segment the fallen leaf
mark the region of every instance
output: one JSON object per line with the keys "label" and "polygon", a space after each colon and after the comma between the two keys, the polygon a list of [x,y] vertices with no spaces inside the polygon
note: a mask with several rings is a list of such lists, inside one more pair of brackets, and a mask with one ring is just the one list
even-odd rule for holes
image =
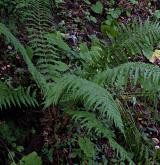
{"label": "fallen leaf", "polygon": [[159,61],[160,59],[160,50],[158,50],[156,49],[153,53],[150,59],[148,60],[153,63],[158,59]]}

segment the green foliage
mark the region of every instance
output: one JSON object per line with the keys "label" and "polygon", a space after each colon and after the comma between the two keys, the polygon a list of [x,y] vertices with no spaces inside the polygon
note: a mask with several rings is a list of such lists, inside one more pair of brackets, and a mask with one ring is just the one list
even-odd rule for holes
{"label": "green foliage", "polygon": [[119,107],[122,117],[123,120],[125,124],[125,129],[126,141],[129,146],[129,150],[133,153],[136,158],[136,161],[140,163],[141,161],[141,164],[144,160],[144,156],[145,158],[146,165],[148,163],[146,162],[150,160],[150,154],[153,153],[154,153],[153,145],[149,139],[143,134],[141,134],[141,133],[136,126],[136,124],[132,115],[132,111],[129,109],[125,109],[120,101],[118,101]]}
{"label": "green foliage", "polygon": [[78,143],[81,149],[85,154],[88,158],[90,158],[94,157],[96,152],[95,153],[95,148],[94,143],[91,142],[90,139],[86,138],[88,137],[81,138],[81,136],[78,140]]}
{"label": "green foliage", "polygon": [[[132,87],[134,84],[134,86],[138,84],[138,83],[142,83],[144,82],[148,84],[149,83],[154,84],[156,90],[159,91],[159,84],[160,72],[159,67],[152,64],[147,64],[140,62],[128,62],[130,63],[125,63],[111,69],[109,68],[106,70],[96,75],[95,78],[94,78],[97,83],[102,84],[104,83],[111,84],[115,83],[117,87],[127,87],[127,84],[129,80],[132,84]],[[145,87],[145,90],[149,89],[147,86],[142,86],[143,89]]]}
{"label": "green foliage", "polygon": [[[127,88],[129,83],[132,87],[138,88],[134,90],[135,97],[137,94],[135,93],[140,93],[139,96],[144,97],[149,97],[150,100],[153,104],[155,108],[156,106],[159,95],[160,90],[159,81],[159,74],[160,72],[159,67],[156,66],[152,64],[147,64],[140,62],[136,62],[134,63],[125,63],[111,69],[108,68],[108,69],[104,71],[99,73],[93,78],[96,83],[103,85],[110,85],[119,91],[120,90],[125,91]],[[121,96],[123,92],[118,94],[117,92],[117,97],[121,97]],[[139,87],[139,88],[137,87],[138,85]]]}
{"label": "green foliage", "polygon": [[60,4],[64,2],[64,0],[54,0],[56,7],[59,7]]}
{"label": "green foliage", "polygon": [[21,129],[17,127],[17,128],[18,129],[14,130],[16,126],[13,122],[4,122],[0,124],[0,134],[3,139],[5,139],[8,144],[13,146],[13,148],[18,138],[19,139],[24,133],[25,132]]}
{"label": "green foliage", "polygon": [[[49,70],[53,72],[56,70],[64,72],[69,69],[66,64],[58,60],[56,51],[60,49],[65,53],[71,50],[59,34],[53,33],[51,29],[49,1],[45,1],[38,0],[34,7],[35,2],[31,2],[29,9],[31,9],[26,18],[31,21],[29,25],[28,24],[30,35],[30,46],[33,52],[33,59],[34,56],[38,57],[37,68],[33,65],[27,51],[23,46],[9,31],[3,24],[0,24],[0,31],[14,46],[21,54],[28,67],[30,72],[42,91],[45,98],[45,108],[52,106],[59,106],[63,109],[65,109],[67,104],[67,113],[73,116],[73,119],[81,124],[81,128],[87,130],[86,134],[89,133],[97,135],[95,136],[106,138],[116,154],[116,157],[134,164],[131,156],[129,153],[130,150],[135,156],[143,157],[147,147],[140,144],[144,142],[132,122],[134,129],[130,129],[131,132],[135,131],[138,135],[138,140],[134,136],[133,142],[136,146],[141,145],[135,152],[133,145],[126,151],[126,144],[123,148],[118,142],[116,135],[120,135],[123,139],[130,137],[131,133],[129,135],[126,133],[128,121],[128,117],[125,119],[117,100],[121,101],[117,92],[117,87],[124,92],[128,84],[133,87],[140,84],[142,89],[148,90],[148,87],[153,83],[156,88],[156,92],[159,91],[159,68],[150,64],[138,63],[128,63],[128,56],[135,56],[144,53],[148,49],[152,50],[153,48],[158,42],[160,38],[160,28],[159,23],[155,22],[136,23],[129,26],[119,26],[116,35],[110,38],[111,42],[105,45],[102,44],[92,45],[89,50],[85,45],[81,45],[80,59],[82,63],[80,65],[81,70],[76,70],[75,73],[79,72],[79,76],[72,74],[66,74],[59,79],[53,79],[48,84],[43,73],[49,77],[47,80],[50,80]],[[17,90],[8,88],[6,85],[2,84],[2,88],[1,91],[3,91],[5,85],[5,94],[8,93],[6,98],[0,99],[3,101],[2,106],[7,107],[12,105],[33,105],[37,103],[33,98],[22,88]],[[88,139],[84,138],[79,140],[79,146],[88,157],[93,157],[95,154],[92,143]],[[20,164],[24,161],[30,161],[32,164],[33,159],[37,160],[37,165],[42,164],[41,160],[36,153],[32,154],[21,159]],[[114,17],[118,17],[119,13],[109,13]],[[150,159],[150,153],[148,153],[147,160]],[[124,143],[131,144],[126,139]],[[93,149],[90,151],[88,150],[89,146]],[[153,92],[153,88],[149,88],[149,90]],[[87,77],[84,73],[88,72]],[[124,106],[122,101],[121,107]],[[87,145],[86,149],[83,145]]]}
{"label": "green foliage", "polygon": [[118,34],[118,30],[117,25],[118,25],[116,21],[112,19],[108,19],[106,22],[105,20],[101,26],[101,30],[105,35],[106,33],[108,37],[109,36],[111,38],[113,38],[117,36]]}
{"label": "green foliage", "polygon": [[[72,75],[68,75],[62,79],[52,86],[48,92],[45,104],[46,104],[47,107],[52,104],[57,105],[63,94],[67,91],[73,100],[71,101],[77,100],[77,99],[81,102],[83,102],[86,109],[91,110],[94,112],[98,111],[103,119],[102,121],[107,118],[107,123],[113,123],[117,126],[116,127],[120,129],[122,133],[124,133],[122,119],[121,121],[121,116],[117,107],[116,103],[108,91],[105,89],[92,82],[86,80]],[[107,137],[113,149],[117,150],[117,153],[121,155],[121,157],[125,158],[131,161],[127,153],[112,137],[113,133],[108,129],[99,121],[94,117],[94,114],[85,112],[75,112],[73,116],[77,119],[75,120],[81,119],[81,126],[88,129],[90,132],[93,128],[98,136],[99,135],[103,134],[104,137]]]}
{"label": "green foliage", "polygon": [[55,85],[54,83],[52,88],[51,86],[50,89],[47,94],[46,103],[45,101],[46,107],[47,107],[51,105],[52,104],[57,105],[61,97],[64,93],[69,91],[73,96],[73,98],[78,99],[84,103],[87,109],[92,109],[92,111],[94,111],[98,110],[101,115],[103,116],[107,115],[109,122],[114,123],[123,133],[123,123],[120,116],[117,106],[112,96],[108,91],[94,83],[90,81],[77,77],[73,75],[68,75],[60,79]]}
{"label": "green foliage", "polygon": [[103,30],[107,32],[108,30],[113,34],[111,38],[111,42],[107,43],[104,47],[103,51],[104,50],[101,54],[101,58],[99,58],[99,62],[97,60],[95,65],[101,64],[101,67],[96,68],[99,69],[103,69],[107,67],[108,65],[112,67],[118,65],[122,63],[128,62],[128,57],[133,57],[138,55],[139,54],[144,54],[148,59],[148,53],[153,52],[153,48],[159,43],[160,35],[159,30],[160,32],[160,26],[158,22],[150,22],[149,20],[143,23],[140,21],[138,21],[132,24],[124,26],[125,25],[119,25],[116,29],[111,31],[108,29],[108,25],[104,25]]}
{"label": "green foliage", "polygon": [[154,14],[154,15],[158,20],[160,17],[160,10],[156,10]]}
{"label": "green foliage", "polygon": [[46,37],[49,43],[57,46],[58,48],[63,50],[67,52],[71,51],[71,49],[66,42],[64,42],[62,38],[62,34],[57,32],[55,33],[50,33],[46,35]]}
{"label": "green foliage", "polygon": [[19,87],[15,89],[8,87],[4,83],[0,82],[0,107],[2,110],[2,107],[7,108],[9,107],[10,109],[12,106],[12,105],[21,107],[25,105],[26,106],[34,106],[34,108],[37,104],[38,106],[38,104],[35,98],[35,92],[32,93],[32,95],[30,95],[31,91],[30,93],[30,89],[29,87],[26,91],[26,89],[22,87]]}
{"label": "green foliage", "polygon": [[[88,76],[85,75],[89,80],[72,75],[67,75],[62,78],[51,86],[50,90],[48,91],[45,103],[46,107],[58,104],[62,106],[64,101],[64,105],[71,105],[69,109],[73,107],[72,106],[77,107],[77,102],[83,103],[83,111],[75,110],[77,111],[68,111],[68,113],[72,115],[74,120],[81,123],[81,127],[86,129],[90,132],[91,131],[95,131],[96,135],[100,136],[103,135],[103,137],[107,138],[112,148],[115,149],[122,159],[126,159],[132,161],[129,155],[116,141],[114,134],[111,130],[111,125],[115,124],[116,128],[117,126],[124,134],[124,125],[121,118],[119,118],[121,115],[119,106],[117,104],[117,100],[113,100],[113,93],[115,97],[121,97],[117,93],[115,94],[117,88],[125,91],[129,82],[132,87],[141,84],[141,88],[144,90],[148,90],[154,92],[159,91],[159,68],[151,64],[137,63],[124,63],[128,61],[128,55],[135,55],[143,52],[146,48],[151,47],[158,43],[159,37],[159,26],[158,22],[152,23],[148,21],[143,24],[139,24],[137,23],[127,27],[120,26],[118,36],[112,39],[108,47],[104,48],[107,49],[104,51],[103,47],[96,46],[92,46],[90,51],[85,45],[81,45],[81,50],[80,55],[82,62],[83,66],[82,73],[89,70]],[[130,151],[135,154],[140,153],[142,154],[137,156],[139,156],[139,161],[144,155],[148,161],[151,153],[147,153],[149,144],[147,143],[143,145],[144,138],[138,133],[133,140],[133,142],[137,148],[137,150],[135,150],[131,147]],[[115,58],[118,66],[110,68],[110,65]],[[149,88],[150,84],[154,84],[155,90],[153,88]],[[109,54],[111,58],[111,61],[107,61],[108,56]],[[96,74],[92,81],[92,75],[90,74]],[[67,97],[69,97],[69,101],[65,102]],[[134,125],[134,131],[138,132],[135,127]],[[122,57],[117,54],[121,53]],[[107,88],[108,89],[112,92],[108,92]],[[98,69],[99,73],[96,75]],[[108,127],[105,126],[109,123]],[[122,63],[125,64],[118,65]],[[111,86],[114,88],[109,88]],[[126,133],[128,137],[131,133],[129,135]]]}
{"label": "green foliage", "polygon": [[92,11],[98,14],[101,14],[103,11],[103,3],[102,5],[101,1],[97,1],[95,5],[94,3],[91,7]]}
{"label": "green foliage", "polygon": [[0,135],[3,140],[5,140],[5,141],[10,147],[10,149],[7,148],[8,154],[8,158],[6,159],[11,160],[12,160],[12,162],[15,157],[17,152],[21,152],[24,151],[24,147],[16,143],[20,140],[18,139],[20,139],[25,136],[25,132],[22,128],[18,127],[17,126],[14,122],[9,121],[5,121],[0,124]]}
{"label": "green foliage", "polygon": [[42,149],[42,154],[46,156],[50,162],[53,162],[54,160],[53,154],[54,150],[54,148],[50,148],[49,145],[44,145]]}
{"label": "green foliage", "polygon": [[0,14],[2,17],[2,19],[4,14],[7,18],[7,14],[9,14],[13,12],[15,5],[15,1],[5,0],[1,0],[0,3],[0,7],[1,9]]}
{"label": "green foliage", "polygon": [[[142,54],[147,48],[148,51],[149,47],[152,51],[153,50],[153,46],[159,42],[160,35],[159,34],[160,28],[159,23],[155,22],[146,21],[144,24],[140,22],[135,23],[129,26],[120,26],[118,32],[119,30],[119,35],[114,39],[112,39],[112,43],[108,50],[110,53],[111,51],[114,56],[112,60],[121,61],[127,62],[127,56],[134,56],[138,54]],[[127,50],[127,54],[126,52]]]}
{"label": "green foliage", "polygon": [[[14,31],[14,34],[18,33],[17,25],[17,21],[18,19],[19,23],[22,23],[23,19],[22,17],[24,17],[23,13],[23,9],[28,6],[27,5],[29,0],[11,0],[13,1],[7,0],[1,0],[0,3],[0,12],[1,22],[7,24],[9,28],[13,33]],[[20,14],[22,19],[20,19],[18,17]]]}
{"label": "green foliage", "polygon": [[[51,2],[48,0],[44,2],[43,0],[39,0],[35,2],[31,0],[28,4],[28,7],[25,12],[26,16],[26,22],[29,39],[29,45],[32,52],[32,60],[36,59],[36,66],[40,72],[40,73],[44,75],[44,78],[48,81],[60,76],[59,72],[63,72],[68,67],[62,62],[60,62],[59,53],[64,51],[65,53],[70,51],[70,48],[63,40],[61,33],[55,32],[53,31],[53,27],[55,26],[52,21]],[[62,3],[64,1],[55,1],[56,4]]]}
{"label": "green foliage", "polygon": [[27,155],[22,157],[22,158],[19,162],[18,164],[17,164],[14,162],[9,165],[33,165],[33,164],[36,165],[42,165],[42,160],[41,159],[36,152],[33,152]]}
{"label": "green foliage", "polygon": [[113,149],[117,151],[117,155],[121,154],[120,155],[120,156],[122,159],[126,159],[130,162],[132,162],[130,157],[129,156],[129,155],[124,148],[117,143],[114,138],[116,138],[115,137],[114,133],[110,130],[109,131],[108,126],[105,122],[104,124],[103,121],[105,119],[98,120],[94,114],[89,112],[82,111],[78,112],[79,111],[73,111],[67,110],[66,112],[71,115],[72,115],[75,120],[81,123],[81,127],[84,128],[85,128],[89,131],[87,132],[93,131],[97,134],[96,135],[104,137],[108,139],[110,144]]}
{"label": "green foliage", "polygon": [[128,0],[133,4],[138,4],[138,1],[136,0]]}
{"label": "green foliage", "polygon": [[28,7],[25,12],[26,18],[26,22],[29,39],[29,44],[33,51],[33,55],[39,57],[44,57],[50,54],[54,54],[54,50],[51,44],[49,44],[46,40],[45,34],[52,32],[53,26],[51,13],[49,0],[45,1],[40,0],[36,1],[37,2],[31,0],[28,4]]}
{"label": "green foliage", "polygon": [[18,52],[20,52],[23,58],[27,65],[29,70],[37,84],[45,91],[46,86],[47,88],[46,82],[42,75],[41,74],[36,68],[31,61],[28,55],[26,50],[22,44],[16,39],[5,25],[0,23],[0,34],[3,34],[6,38],[8,41],[9,42],[13,45]]}
{"label": "green foliage", "polygon": [[[101,44],[91,46],[90,50],[84,46],[83,47],[81,46],[80,52],[80,56],[83,62],[83,64],[85,72],[88,72],[88,75],[92,75],[92,74],[106,69],[107,67],[111,67],[118,66],[119,64],[128,62],[128,57],[130,57],[131,58],[140,54],[144,54],[148,59],[153,51],[154,47],[158,44],[159,40],[159,33],[160,27],[158,22],[154,22],[146,21],[145,23],[137,22],[130,25],[122,26],[122,25],[116,28],[116,31],[112,30],[114,37],[112,35],[111,42],[105,43],[99,43]],[[108,25],[104,25],[104,31],[106,27],[108,32]],[[84,59],[85,56],[85,61]]]}

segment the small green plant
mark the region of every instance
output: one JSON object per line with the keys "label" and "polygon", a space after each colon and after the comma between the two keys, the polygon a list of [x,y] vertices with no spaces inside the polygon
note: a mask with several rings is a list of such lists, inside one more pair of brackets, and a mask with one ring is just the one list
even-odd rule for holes
{"label": "small green plant", "polygon": [[78,143],[80,147],[80,148],[88,158],[93,158],[94,157],[96,153],[94,143],[91,142],[89,138],[85,137],[84,138],[80,138],[78,139]]}
{"label": "small green plant", "polygon": [[19,162],[19,163],[12,162],[10,165],[42,165],[42,160],[41,159],[36,152],[33,152],[27,155],[22,157],[22,158]]}
{"label": "small green plant", "polygon": [[48,145],[44,145],[42,149],[42,154],[46,156],[51,163],[54,161],[53,154],[53,148],[49,148]]}
{"label": "small green plant", "polygon": [[128,0],[133,4],[138,4],[138,0]]}
{"label": "small green plant", "polygon": [[156,10],[154,14],[154,15],[158,20],[160,17],[160,10]]}
{"label": "small green plant", "polygon": [[64,2],[64,0],[54,0],[54,1],[56,5],[56,7],[59,7],[60,4]]}
{"label": "small green plant", "polygon": [[103,11],[103,3],[102,5],[101,1],[97,1],[95,5],[94,3],[91,7],[92,11],[98,14],[101,14]]}
{"label": "small green plant", "polygon": [[24,130],[18,127],[12,122],[4,122],[0,124],[0,135],[5,142],[10,146],[10,149],[6,148],[8,152],[8,158],[9,160],[13,160],[15,157],[16,153],[21,152],[24,150],[24,147],[20,145],[17,144],[17,141],[24,136]]}

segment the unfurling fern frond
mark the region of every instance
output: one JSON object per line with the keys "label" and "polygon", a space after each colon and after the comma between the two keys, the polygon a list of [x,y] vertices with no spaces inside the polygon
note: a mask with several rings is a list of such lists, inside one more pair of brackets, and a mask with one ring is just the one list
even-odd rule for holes
{"label": "unfurling fern frond", "polygon": [[22,105],[27,106],[32,106],[34,107],[38,105],[37,101],[35,97],[35,94],[34,91],[32,95],[30,95],[31,91],[30,93],[30,89],[29,87],[26,91],[25,88],[21,87],[19,87],[15,89],[10,88],[6,85],[4,83],[0,82],[0,106],[1,110],[3,106],[5,108],[10,108],[12,105],[22,107]]}
{"label": "unfurling fern frond", "polygon": [[[117,86],[120,86],[120,84],[123,84],[125,87],[129,81],[133,84],[131,85],[135,85],[142,82],[154,84],[157,88],[157,92],[159,90],[160,78],[160,68],[157,66],[150,64],[146,64],[141,62],[137,62],[133,63],[129,62],[129,63],[122,64],[116,67],[111,69],[107,69],[106,71],[101,72],[94,77],[94,81],[98,83],[98,84],[102,84],[104,83],[108,85],[111,84],[117,84]],[[118,83],[119,82],[121,83]]]}
{"label": "unfurling fern frond", "polygon": [[105,89],[96,84],[85,79],[83,79],[73,75],[67,75],[61,79],[49,89],[47,94],[45,103],[46,107],[51,105],[53,104],[54,105],[58,104],[61,98],[65,93],[70,92],[68,93],[74,97],[74,98],[82,101],[86,107],[86,108],[91,110],[100,112],[101,115],[104,116],[106,115],[109,122],[116,124],[114,125],[122,131],[120,132],[124,132],[123,127],[123,123],[121,119],[121,115],[120,114],[117,106],[111,94]]}
{"label": "unfurling fern frond", "polygon": [[66,112],[70,115],[72,115],[74,120],[80,122],[82,128],[84,128],[88,130],[88,132],[93,131],[99,136],[101,137],[107,138],[112,148],[116,151],[117,151],[117,157],[119,154],[121,158],[125,160],[126,159],[130,162],[134,164],[128,154],[126,150],[115,141],[115,136],[111,130],[107,128],[107,126],[103,124],[103,122],[97,119],[95,115],[95,114],[89,112],[81,111],[75,111],[67,110]]}

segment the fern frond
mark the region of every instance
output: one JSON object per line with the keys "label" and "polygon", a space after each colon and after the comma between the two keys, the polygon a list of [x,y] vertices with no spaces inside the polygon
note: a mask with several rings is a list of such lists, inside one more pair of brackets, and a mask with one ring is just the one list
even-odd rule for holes
{"label": "fern frond", "polygon": [[[147,137],[142,134],[136,126],[136,124],[133,118],[132,113],[130,109],[127,109],[127,112],[124,108],[121,102],[117,99],[117,104],[119,104],[119,108],[122,116],[122,118],[126,126],[125,127],[126,137],[126,141],[129,146],[129,150],[132,152],[134,152],[135,156],[136,157],[143,160],[145,156],[145,159],[148,160],[150,155],[150,152],[155,152],[153,151],[154,146],[153,145]],[[147,153],[147,156],[144,155]]]}
{"label": "fern frond", "polygon": [[36,2],[34,1],[30,1],[26,10],[26,25],[28,32],[29,42],[29,46],[32,48],[33,52],[33,57],[36,61],[36,66],[41,73],[45,77],[46,81],[51,80],[53,80],[53,78],[57,77],[58,72],[55,70],[56,66],[56,61],[60,60],[59,55],[59,51],[58,53],[59,48],[57,45],[62,46],[60,47],[64,48],[68,46],[68,49],[70,49],[68,45],[64,42],[63,43],[61,38],[56,36],[59,36],[55,34],[54,33],[54,28],[53,30],[54,25],[54,21],[52,17],[51,1],[47,0],[45,2],[42,0],[37,0]]}
{"label": "fern frond", "polygon": [[116,60],[120,62],[122,61],[125,62],[127,61],[127,57],[130,56],[139,54],[143,54],[143,51],[145,51],[149,49],[153,50],[153,46],[155,46],[155,44],[158,44],[160,37],[160,26],[158,22],[152,22],[148,20],[149,21],[147,21],[143,23],[139,21],[130,25],[126,26],[121,25],[119,28],[119,35],[114,39],[112,39],[111,43],[111,47],[108,48],[111,50],[109,50],[112,54],[112,59],[110,60]]}
{"label": "fern frond", "polygon": [[49,0],[47,0],[44,2],[43,0],[39,0],[33,1],[32,0],[28,3],[28,7],[26,10],[26,26],[28,31],[29,41],[29,45],[33,50],[33,55],[39,57],[39,55],[44,58],[47,57],[48,53],[48,47],[50,47],[50,49],[54,51],[54,47],[50,44],[47,41],[45,34],[52,32],[53,32],[53,26],[52,17],[51,13],[50,4]]}
{"label": "fern frond", "polygon": [[125,160],[126,158],[130,163],[134,164],[128,154],[126,150],[115,141],[115,137],[112,131],[105,125],[101,121],[96,118],[95,114],[89,112],[81,111],[75,111],[67,110],[66,112],[70,115],[72,115],[74,120],[81,123],[81,128],[84,128],[88,130],[88,132],[93,131],[99,136],[101,137],[102,136],[108,139],[109,143],[113,149],[117,152],[117,157],[119,154],[121,158]]}
{"label": "fern frond", "polygon": [[112,131],[108,128],[107,127],[106,125],[102,125],[104,124],[99,120],[97,119],[95,114],[90,112],[82,111],[76,111],[66,110],[67,114],[74,116],[71,118],[76,121],[74,122],[80,122],[81,124],[81,128],[87,128],[88,132],[92,131],[92,129],[97,133],[95,134],[99,136],[104,135],[102,136],[109,138],[107,139],[114,138],[115,136]]}
{"label": "fern frond", "polygon": [[72,96],[76,99],[80,100],[85,103],[86,108],[90,109],[93,111],[99,111],[102,116],[108,115],[107,116],[108,121],[115,124],[115,126],[121,130],[121,132],[124,132],[123,127],[123,123],[121,119],[121,115],[120,114],[117,106],[111,94],[105,89],[96,84],[85,79],[83,79],[73,75],[67,75],[62,78],[48,90],[46,99],[45,104],[46,108],[47,107],[53,104],[54,105],[58,104],[62,96],[69,91]]}
{"label": "fern frond", "polygon": [[[111,84],[117,84],[118,87],[122,83],[125,87],[129,81],[132,82],[132,85],[135,85],[142,82],[148,83],[149,82],[157,87],[157,91],[159,90],[160,78],[160,69],[159,67],[152,64],[147,64],[140,62],[128,62],[130,63],[125,63],[118,66],[114,68],[110,69],[108,69],[95,75],[94,80],[96,82],[99,84],[103,84],[104,83],[108,85]],[[118,83],[119,82],[121,83]]]}
{"label": "fern frond", "polygon": [[4,83],[0,82],[0,106],[1,110],[3,106],[5,108],[10,108],[12,105],[22,107],[23,105],[26,106],[32,106],[34,107],[38,105],[38,103],[35,97],[35,93],[33,91],[32,95],[30,95],[31,91],[30,93],[30,89],[29,87],[26,91],[25,88],[21,87],[19,87],[15,89],[10,88],[6,85]]}
{"label": "fern frond", "polygon": [[24,47],[12,34],[9,30],[4,24],[0,23],[0,34],[3,34],[7,39],[15,48],[22,56],[28,67],[28,68],[34,79],[41,89],[45,92],[47,87],[46,81],[45,80],[42,75],[35,67],[31,61]]}
{"label": "fern frond", "polygon": [[160,37],[160,27],[159,22],[154,22],[147,20],[149,21],[147,21],[143,23],[140,21],[138,21],[129,25],[120,25],[118,28],[118,32],[119,30],[117,37],[111,39],[111,42],[107,43],[102,46],[103,47],[103,51],[101,52],[100,57],[94,64],[97,70],[98,69],[103,69],[107,67],[108,65],[112,67],[123,63],[128,62],[128,57],[135,56],[140,54],[144,54],[144,53],[149,51],[153,51],[155,45],[159,43]]}

